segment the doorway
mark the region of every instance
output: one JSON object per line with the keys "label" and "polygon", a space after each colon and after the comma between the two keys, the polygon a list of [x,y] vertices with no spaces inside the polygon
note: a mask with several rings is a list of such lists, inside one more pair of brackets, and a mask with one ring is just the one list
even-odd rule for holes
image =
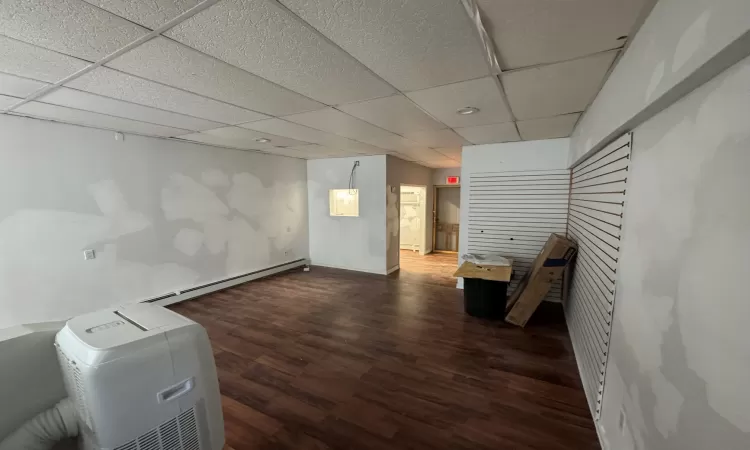
{"label": "doorway", "polygon": [[437,252],[443,252],[458,253],[460,213],[460,186],[435,186],[435,192],[433,210],[433,218],[434,222],[433,231],[433,249]]}
{"label": "doorway", "polygon": [[400,185],[400,204],[399,219],[400,227],[399,240],[400,250],[409,250],[417,252],[421,255],[425,254],[427,241],[426,236],[426,213],[427,209],[426,200],[427,194],[426,187],[422,186]]}

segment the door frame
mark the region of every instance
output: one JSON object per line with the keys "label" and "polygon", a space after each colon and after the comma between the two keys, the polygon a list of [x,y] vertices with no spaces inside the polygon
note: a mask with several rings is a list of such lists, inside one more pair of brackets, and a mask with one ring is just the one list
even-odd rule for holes
{"label": "door frame", "polygon": [[[436,253],[440,253],[457,254],[459,251],[444,250],[440,250],[436,249],[436,245],[437,223],[438,222],[437,215],[438,193],[438,189],[447,188],[461,188],[460,183],[455,185],[434,185],[433,188],[432,226],[432,251]],[[459,231],[460,234],[460,228]]]}

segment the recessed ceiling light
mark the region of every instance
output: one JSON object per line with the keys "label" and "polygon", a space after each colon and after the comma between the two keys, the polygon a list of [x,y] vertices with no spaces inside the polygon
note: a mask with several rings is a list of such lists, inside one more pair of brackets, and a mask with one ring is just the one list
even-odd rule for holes
{"label": "recessed ceiling light", "polygon": [[480,111],[479,108],[473,107],[464,107],[457,110],[456,113],[460,115],[469,115],[474,114]]}
{"label": "recessed ceiling light", "polygon": [[271,139],[265,138],[258,138],[254,140],[259,143],[270,143],[271,141]]}

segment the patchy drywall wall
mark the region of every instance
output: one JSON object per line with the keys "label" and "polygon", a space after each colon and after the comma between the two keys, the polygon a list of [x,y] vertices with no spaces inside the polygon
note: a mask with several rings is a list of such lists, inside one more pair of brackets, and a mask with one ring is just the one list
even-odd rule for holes
{"label": "patchy drywall wall", "polygon": [[[583,158],[592,148],[604,143],[610,135],[649,108],[663,109],[677,95],[683,95],[698,85],[678,87],[681,93],[665,96],[698,71],[706,63],[721,52],[727,54],[721,61],[735,61],[749,53],[747,34],[750,29],[750,3],[746,0],[659,0],[636,35],[597,97],[577,125],[572,136],[570,165]],[[729,45],[740,39],[744,39],[742,44],[735,48]],[[702,77],[695,77],[695,83],[705,82]],[[710,70],[705,70],[706,76],[710,76]],[[620,135],[628,130],[619,130]],[[714,74],[724,67],[719,67]]]}
{"label": "patchy drywall wall", "polygon": [[[61,320],[77,314],[122,303],[134,302],[257,270],[308,256],[306,173],[303,160],[130,135],[117,142],[112,132],[5,115],[0,116],[0,188],[4,194],[0,207],[0,327],[49,320]],[[84,261],[83,252],[86,248],[96,250],[96,259]]]}
{"label": "patchy drywall wall", "polygon": [[[617,285],[617,301],[601,417],[602,434],[610,449],[701,450],[715,448],[726,450],[750,448],[750,391],[746,388],[750,368],[750,348],[747,344],[747,321],[750,316],[750,303],[747,298],[747,283],[750,272],[750,212],[750,177],[746,174],[750,165],[750,59],[746,59],[636,129],[635,133]],[[702,35],[701,24],[687,34]],[[685,47],[700,39],[688,37]]]}
{"label": "patchy drywall wall", "polygon": [[432,234],[433,224],[432,220],[433,190],[432,169],[388,155],[387,160],[387,200],[388,210],[392,212],[388,219],[387,268],[391,269],[399,265],[400,221],[399,217],[400,207],[400,188],[401,184],[426,187],[426,208],[422,214],[425,227],[425,242],[422,247],[425,253],[432,252]]}
{"label": "patchy drywall wall", "polygon": [[[386,157],[382,155],[345,158],[336,158],[307,160],[310,249],[311,264],[338,268],[384,274],[386,270],[386,198],[385,194],[386,172]],[[359,164],[354,173],[353,180],[354,188],[359,189],[359,217],[335,217],[330,215],[329,202],[329,189],[348,189],[353,166],[357,160]]]}

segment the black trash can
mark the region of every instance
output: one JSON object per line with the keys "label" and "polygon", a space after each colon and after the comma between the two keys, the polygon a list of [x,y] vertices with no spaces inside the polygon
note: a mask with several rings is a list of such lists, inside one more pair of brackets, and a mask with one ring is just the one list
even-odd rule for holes
{"label": "black trash can", "polygon": [[508,282],[504,282],[477,278],[464,278],[464,300],[465,312],[470,315],[475,317],[487,319],[504,319],[506,306]]}

